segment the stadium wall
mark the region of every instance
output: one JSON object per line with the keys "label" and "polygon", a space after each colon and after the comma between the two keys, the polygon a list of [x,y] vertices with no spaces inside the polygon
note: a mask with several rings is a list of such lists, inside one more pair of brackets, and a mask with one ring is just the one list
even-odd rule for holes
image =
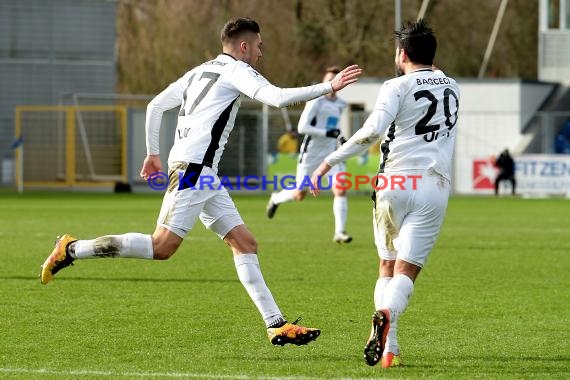
{"label": "stadium wall", "polygon": [[[466,81],[460,81],[462,96],[461,100],[460,123],[456,153],[454,190],[459,193],[478,193],[482,191],[474,185],[478,173],[475,168],[486,168],[479,163],[482,159],[486,162],[506,147],[514,151],[525,129],[525,123],[535,115],[551,91],[554,84],[528,83],[517,81]],[[235,127],[220,165],[220,174],[226,176],[294,174],[296,158],[292,155],[278,152],[278,141],[288,129],[281,110],[265,107],[259,103],[245,100],[237,118]],[[127,181],[137,190],[149,190],[147,185],[139,176],[140,165],[146,153],[144,129],[145,109],[143,105],[150,101],[150,96],[137,106],[128,106]],[[340,96],[348,100],[351,106],[342,121],[344,130],[347,136],[360,127],[374,105],[382,81],[366,79],[360,83],[341,92]],[[165,114],[161,131],[161,152],[163,163],[167,162],[168,153],[171,147],[178,113],[174,110]],[[378,160],[377,151],[356,159],[349,165],[351,173],[374,175],[377,168]],[[301,110],[287,110],[290,123],[296,127]],[[90,96],[88,100],[83,98],[80,104],[101,102],[105,97]],[[489,192],[488,187],[482,192]]]}
{"label": "stadium wall", "polygon": [[[461,93],[458,136],[456,141],[454,177],[454,188],[457,193],[478,193],[473,184],[473,170],[474,160],[497,155],[506,147],[517,154],[516,149],[524,138],[525,127],[532,119],[556,87],[555,83],[528,82],[517,80],[484,80],[458,79]],[[366,79],[341,91],[339,95],[352,104],[360,104],[364,106],[366,111],[371,112],[383,80]]]}
{"label": "stadium wall", "polygon": [[116,5],[114,1],[98,0],[1,0],[0,5],[0,88],[0,173],[1,184],[9,185],[13,183],[14,159],[13,144],[16,139],[14,135],[15,106],[46,105],[62,105],[66,94],[80,92],[115,93],[116,87],[115,43],[116,39]]}
{"label": "stadium wall", "polygon": [[[461,80],[460,84],[462,95],[461,100],[460,127],[457,141],[454,190],[459,193],[475,193],[480,191],[474,187],[474,162],[497,154],[506,147],[514,150],[523,134],[525,124],[536,112],[544,102],[553,88],[554,84],[530,83],[515,81],[487,81]],[[234,129],[220,165],[220,174],[228,176],[258,175],[280,173],[292,174],[295,170],[295,157],[277,152],[277,142],[287,129],[283,114],[277,109],[262,107],[260,103],[244,100],[244,104],[238,115]],[[139,176],[140,165],[146,153],[144,130],[145,108],[141,106],[150,100],[150,95],[141,105],[128,107],[128,118],[127,181],[137,190],[148,190],[148,186]],[[353,86],[346,88],[339,94],[351,104],[350,110],[344,114],[342,127],[348,137],[360,127],[375,104],[377,95],[383,81],[366,79]],[[163,163],[167,162],[168,153],[171,147],[178,113],[174,110],[165,114],[161,130],[161,152]],[[371,152],[370,156],[357,158],[351,167],[355,174],[375,174],[378,162],[377,152]],[[292,125],[296,127],[301,110],[287,110]],[[80,104],[99,103],[103,99],[92,97],[82,100]]]}

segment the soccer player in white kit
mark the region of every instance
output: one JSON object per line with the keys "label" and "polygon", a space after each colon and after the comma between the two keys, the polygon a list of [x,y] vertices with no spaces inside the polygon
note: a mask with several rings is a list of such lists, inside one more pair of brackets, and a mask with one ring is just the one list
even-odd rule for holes
{"label": "soccer player in white kit", "polygon": [[[303,188],[302,184],[308,183],[303,179],[308,178],[324,159],[337,148],[339,141],[345,141],[339,128],[340,117],[347,104],[344,100],[338,97],[334,91],[306,103],[298,124],[298,132],[305,135],[300,151],[296,174],[296,189],[284,189],[271,195],[266,208],[267,217],[273,218],[277,209],[280,204],[292,201],[303,201],[308,191],[308,186]],[[332,186],[334,196],[333,205],[333,213],[335,220],[335,232],[332,240],[337,243],[348,243],[352,241],[352,237],[345,232],[345,227],[348,210],[348,203],[345,189]],[[335,66],[326,69],[323,79],[324,83],[329,82],[341,70]],[[335,166],[329,174],[329,178],[333,178],[336,173],[344,171],[344,163]]]}
{"label": "soccer player in white kit", "polygon": [[[329,82],[306,87],[284,89],[273,86],[253,68],[262,54],[262,44],[259,25],[246,17],[227,22],[221,33],[223,52],[214,59],[192,69],[154,98],[147,107],[146,124],[146,136],[147,154],[140,175],[146,180],[154,173],[163,171],[159,153],[159,129],[164,111],[180,106],[177,128],[169,158],[169,187],[166,191],[155,231],[152,235],[136,233],[103,236],[92,240],[79,240],[69,235],[59,236],[53,251],[42,266],[41,282],[46,285],[58,271],[72,264],[74,260],[101,257],[125,257],[161,260],[167,259],[173,255],[198,218],[207,228],[212,230],[232,249],[238,277],[263,317],[271,343],[277,345],[292,344],[303,345],[317,338],[321,330],[300,326],[285,320],[264,281],[257,258],[257,243],[245,225],[226,189],[221,186],[217,173],[217,167],[232,128],[243,94],[269,105],[281,107],[294,103],[309,100],[330,92],[339,90],[356,81],[362,70],[354,65],[343,70]],[[212,188],[196,189],[197,182],[204,177],[213,178]]]}
{"label": "soccer player in white kit", "polygon": [[398,317],[406,308],[414,287],[414,282],[434,245],[443,221],[450,191],[451,173],[459,100],[459,88],[454,80],[432,66],[437,44],[431,29],[420,21],[408,24],[395,34],[398,45],[395,58],[397,70],[401,76],[385,82],[381,88],[373,111],[362,127],[339,149],[327,157],[313,174],[314,195],[318,194],[318,179],[329,171],[332,166],[362,152],[381,139],[382,158],[374,200],[373,221],[375,241],[380,259],[379,277],[376,284],[374,294],[375,313],[372,318],[372,330],[364,351],[364,358],[368,365],[375,365],[382,360],[382,368],[401,366],[402,362],[396,336]]}

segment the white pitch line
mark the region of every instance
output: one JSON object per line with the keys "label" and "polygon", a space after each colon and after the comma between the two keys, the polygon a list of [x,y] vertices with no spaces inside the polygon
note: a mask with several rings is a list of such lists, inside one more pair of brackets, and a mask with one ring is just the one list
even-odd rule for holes
{"label": "white pitch line", "polygon": [[246,380],[254,379],[263,380],[321,380],[325,379],[330,380],[365,380],[365,378],[355,378],[345,377],[341,378],[319,377],[285,377],[265,376],[229,375],[219,375],[203,373],[181,372],[123,372],[96,370],[75,370],[61,371],[42,368],[38,369],[20,368],[0,368],[0,373],[23,374],[42,374],[64,376],[87,376],[110,377],[121,377],[142,378],[151,377],[155,378],[159,377],[168,378],[188,378],[211,379]]}
{"label": "white pitch line", "polygon": [[41,374],[72,376],[83,376],[128,377],[137,377],[141,378],[148,377],[186,378],[220,379],[243,380],[252,379],[248,376],[236,375],[217,375],[198,373],[172,372],[122,372],[93,370],[76,370],[62,371],[46,369],[7,368],[0,368],[0,373]]}

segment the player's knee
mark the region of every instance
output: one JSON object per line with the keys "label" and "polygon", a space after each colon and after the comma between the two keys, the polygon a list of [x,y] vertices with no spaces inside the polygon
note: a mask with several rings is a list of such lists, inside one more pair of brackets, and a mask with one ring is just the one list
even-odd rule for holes
{"label": "player's knee", "polygon": [[258,247],[256,239],[251,235],[242,240],[240,243],[240,249],[242,253],[256,253]]}
{"label": "player's knee", "polygon": [[381,277],[393,277],[394,273],[395,260],[390,260],[382,259],[380,262],[379,269],[379,273]]}
{"label": "player's knee", "polygon": [[421,270],[421,266],[402,260],[398,259],[396,262],[395,267],[394,274],[402,274],[408,276],[414,283]]}
{"label": "player's knee", "polygon": [[234,240],[235,241],[226,241],[232,250],[234,254],[251,253],[257,253],[257,244],[256,240],[252,237],[246,237],[248,238],[243,238],[238,241]]}
{"label": "player's knee", "polygon": [[243,224],[232,229],[224,238],[224,242],[233,250],[234,254],[247,253],[257,253],[257,243],[255,239],[249,230]]}
{"label": "player's knee", "polygon": [[162,241],[153,241],[153,258],[156,260],[167,260],[175,253],[179,246],[180,245],[174,242]]}
{"label": "player's knee", "polygon": [[297,201],[301,201],[305,198],[306,194],[306,192],[304,191],[296,191],[294,194],[294,199]]}

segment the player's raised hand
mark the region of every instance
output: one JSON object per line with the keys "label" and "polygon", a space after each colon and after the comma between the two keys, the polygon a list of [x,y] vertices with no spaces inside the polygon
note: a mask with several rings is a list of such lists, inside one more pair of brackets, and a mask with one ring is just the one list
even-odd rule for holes
{"label": "player's raised hand", "polygon": [[148,180],[149,176],[154,173],[158,172],[162,172],[163,168],[161,160],[159,155],[148,155],[145,159],[141,170],[140,175],[144,180]]}
{"label": "player's raised hand", "polygon": [[319,186],[322,180],[321,178],[331,169],[331,166],[327,163],[323,161],[320,165],[312,174],[311,179],[311,183],[312,185],[310,189],[310,193],[315,197],[320,193],[320,189]]}
{"label": "player's raised hand", "polygon": [[350,84],[356,82],[358,78],[362,73],[362,69],[357,65],[352,65],[347,67],[341,71],[335,76],[331,82],[334,91],[338,91]]}

